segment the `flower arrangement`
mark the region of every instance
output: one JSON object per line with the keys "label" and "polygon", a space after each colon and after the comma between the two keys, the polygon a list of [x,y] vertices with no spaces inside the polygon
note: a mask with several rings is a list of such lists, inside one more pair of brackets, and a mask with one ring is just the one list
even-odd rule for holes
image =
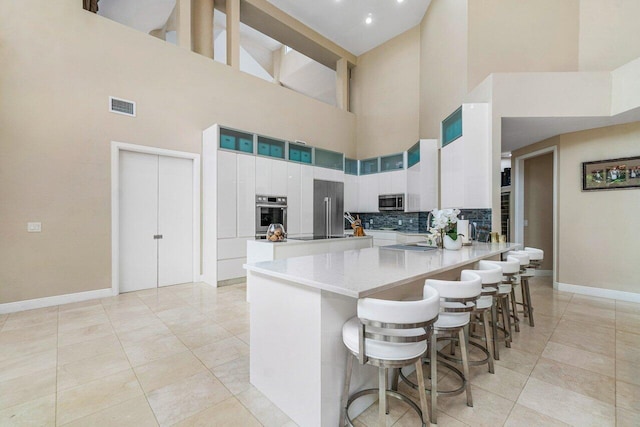
{"label": "flower arrangement", "polygon": [[445,209],[441,210],[435,209],[431,212],[432,216],[432,220],[429,231],[436,235],[440,235],[442,241],[445,235],[449,236],[453,241],[457,240],[458,236],[462,236],[464,234],[458,234],[457,229],[458,215],[461,211],[458,209]]}

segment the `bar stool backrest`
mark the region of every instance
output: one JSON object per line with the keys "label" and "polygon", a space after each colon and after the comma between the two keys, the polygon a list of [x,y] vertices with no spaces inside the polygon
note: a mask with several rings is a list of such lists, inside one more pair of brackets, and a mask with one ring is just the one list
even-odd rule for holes
{"label": "bar stool backrest", "polygon": [[544,258],[544,251],[540,249],[531,247],[526,247],[525,246],[524,251],[528,253],[530,257],[530,261],[542,261]]}
{"label": "bar stool backrest", "polygon": [[506,253],[507,257],[507,260],[509,260],[509,257],[516,258],[519,262],[521,267],[523,267],[529,265],[530,259],[530,258],[529,254],[525,251],[510,251]]}
{"label": "bar stool backrest", "polygon": [[476,274],[481,277],[483,290],[482,293],[483,296],[490,295],[495,295],[498,291],[497,286],[502,282],[502,268],[497,264],[482,260],[478,264],[476,270],[462,270],[465,271],[469,271]]}
{"label": "bar stool backrest", "polygon": [[520,263],[519,259],[512,258],[511,260],[507,259],[506,261],[491,261],[491,262],[501,267],[502,273],[507,275],[512,274],[517,274],[520,270]]}
{"label": "bar stool backrest", "polygon": [[[455,281],[428,279],[425,282],[425,288],[429,286],[437,290],[442,300],[441,307],[444,312],[459,312],[472,311],[475,307],[475,302],[481,294],[482,290],[482,280],[479,275],[470,270],[461,271],[461,281]],[[449,304],[453,302],[462,304]]]}
{"label": "bar stool backrest", "polygon": [[391,344],[414,343],[428,340],[428,335],[426,331],[436,322],[439,314],[439,296],[437,291],[433,289],[425,293],[425,299],[414,301],[397,301],[368,298],[359,299],[357,305],[357,313],[361,326],[358,333],[360,347],[358,357],[360,363],[365,364],[367,359],[365,345],[366,340],[384,341]]}

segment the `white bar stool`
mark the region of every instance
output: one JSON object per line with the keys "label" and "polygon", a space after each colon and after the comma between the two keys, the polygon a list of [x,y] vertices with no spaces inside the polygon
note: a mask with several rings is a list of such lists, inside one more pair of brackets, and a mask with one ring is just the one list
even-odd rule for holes
{"label": "white bar stool", "polygon": [[[422,367],[422,358],[427,351],[428,345],[434,337],[434,325],[439,315],[439,295],[435,289],[424,287],[424,299],[416,301],[391,301],[366,298],[357,301],[357,317],[352,318],[345,323],[342,330],[343,341],[349,352],[347,356],[347,366],[341,405],[341,425],[354,426],[348,414],[348,407],[359,397],[370,394],[379,394],[379,421],[381,426],[386,426],[386,416],[388,409],[387,396],[398,399],[406,403],[418,413],[422,421],[422,427],[426,425],[427,402]],[[420,402],[420,407],[409,397],[387,387],[388,368],[400,368],[414,364],[418,375]],[[370,364],[379,368],[379,388],[359,391],[349,396],[350,381],[354,357],[362,364]]]}
{"label": "white bar stool", "polygon": [[[520,269],[520,264],[517,258],[505,261],[487,261],[500,267],[502,271],[502,281],[498,287],[498,293],[496,297],[496,305],[499,309],[502,320],[501,324],[497,324],[498,320],[498,316],[492,319],[494,330],[494,356],[495,360],[499,360],[499,342],[505,342],[505,345],[508,349],[511,345],[512,331],[510,308],[509,309],[510,301],[515,311],[515,304],[513,300],[512,293],[513,286],[512,285],[513,279]],[[495,333],[496,329],[504,335],[500,337]],[[518,321],[517,316],[513,320]]]}
{"label": "white bar stool", "polygon": [[524,251],[528,253],[530,257],[530,264],[531,268],[536,269],[540,268],[542,263],[544,259],[544,251],[541,249],[530,247],[524,247]]}
{"label": "white bar stool", "polygon": [[[470,314],[475,308],[475,302],[482,293],[482,279],[472,271],[462,271],[460,281],[452,281],[427,279],[425,283],[425,290],[430,287],[435,288],[440,296],[440,314],[434,326],[434,330],[436,335],[452,341],[452,346],[456,339],[460,344],[463,372],[443,360],[438,361],[435,352],[436,341],[432,341],[430,349],[430,356],[428,361],[431,367],[431,389],[426,390],[431,396],[431,423],[437,423],[437,396],[453,396],[466,391],[467,401],[467,406],[473,406],[473,402],[469,377],[468,348],[468,329],[470,318]],[[437,389],[437,372],[434,366],[437,362],[454,372],[462,381],[462,385],[458,389],[442,391]],[[400,376],[412,387],[419,390],[422,386],[407,379],[400,369]]]}
{"label": "white bar stool", "polygon": [[[509,251],[506,258],[513,257],[519,260],[520,266],[520,270],[518,276],[520,280],[522,299],[522,303],[515,302],[523,306],[523,316],[528,317],[530,326],[534,327],[533,308],[530,295],[530,292],[528,279],[533,276],[533,272],[529,270],[530,266],[530,253],[526,251]],[[515,290],[513,293],[513,298],[515,301]]]}
{"label": "white bar stool", "polygon": [[[475,270],[462,270],[472,272],[480,276],[482,281],[482,292],[480,297],[476,302],[476,309],[471,313],[478,316],[482,324],[484,332],[484,337],[474,336],[472,333],[470,336],[485,342],[485,346],[470,340],[470,344],[478,348],[485,354],[485,358],[478,360],[469,360],[469,365],[474,366],[482,365],[486,363],[490,373],[494,373],[494,358],[492,354],[491,345],[495,348],[498,344],[491,337],[497,336],[497,313],[495,300],[498,293],[498,287],[502,280],[502,268],[498,265],[489,261],[480,260]],[[493,326],[492,334],[488,333],[492,324]],[[488,320],[491,315],[491,322]]]}

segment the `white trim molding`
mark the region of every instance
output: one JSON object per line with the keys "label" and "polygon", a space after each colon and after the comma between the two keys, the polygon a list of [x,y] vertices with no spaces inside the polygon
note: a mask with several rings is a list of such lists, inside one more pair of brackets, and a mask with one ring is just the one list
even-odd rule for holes
{"label": "white trim molding", "polygon": [[47,297],[28,300],[0,304],[0,314],[10,313],[27,310],[47,307],[72,303],[95,299],[110,297],[114,295],[112,288],[102,289]]}
{"label": "white trim molding", "polygon": [[568,284],[557,282],[554,281],[554,289],[561,291],[584,295],[618,300],[630,302],[640,303],[640,293],[636,293],[616,290],[593,287],[587,286]]}
{"label": "white trim molding", "polygon": [[193,250],[192,282],[197,282],[201,280],[200,263],[200,223],[200,166],[200,154],[188,152],[177,151],[147,146],[111,141],[111,235],[112,249],[111,253],[112,273],[112,289],[113,295],[119,295],[119,171],[119,154],[121,150],[179,158],[191,159],[193,163]]}

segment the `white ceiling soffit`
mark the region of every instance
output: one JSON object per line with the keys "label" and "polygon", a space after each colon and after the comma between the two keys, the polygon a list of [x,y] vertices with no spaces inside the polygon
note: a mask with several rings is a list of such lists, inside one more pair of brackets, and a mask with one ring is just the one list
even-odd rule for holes
{"label": "white ceiling soffit", "polygon": [[[420,23],[431,1],[430,0],[382,0],[268,0],[267,1],[353,54],[357,56],[362,54],[406,31]],[[365,20],[370,13],[372,20],[371,24],[366,24]]]}
{"label": "white ceiling soffit", "polygon": [[176,4],[176,0],[100,0],[98,14],[112,20],[146,33],[164,27]]}
{"label": "white ceiling soffit", "polygon": [[640,108],[636,108],[614,116],[596,117],[546,117],[524,118],[514,118],[502,117],[502,152],[510,152],[540,141],[562,134],[584,130],[640,121]]}

